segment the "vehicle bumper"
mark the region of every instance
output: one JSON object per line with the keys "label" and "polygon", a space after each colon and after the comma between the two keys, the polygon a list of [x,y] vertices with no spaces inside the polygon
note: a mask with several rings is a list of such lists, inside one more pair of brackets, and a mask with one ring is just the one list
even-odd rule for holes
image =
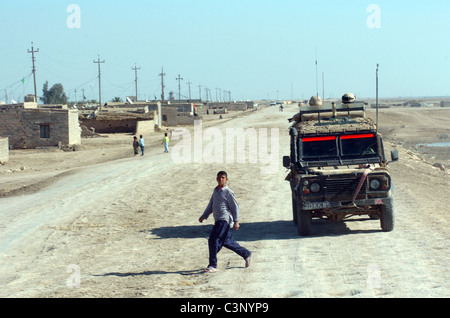
{"label": "vehicle bumper", "polygon": [[337,201],[310,202],[304,202],[301,209],[309,211],[313,210],[336,209],[350,207],[358,207],[363,208],[369,206],[378,206],[392,204],[392,197],[386,198],[379,198],[369,199],[355,200],[353,205],[353,202]]}

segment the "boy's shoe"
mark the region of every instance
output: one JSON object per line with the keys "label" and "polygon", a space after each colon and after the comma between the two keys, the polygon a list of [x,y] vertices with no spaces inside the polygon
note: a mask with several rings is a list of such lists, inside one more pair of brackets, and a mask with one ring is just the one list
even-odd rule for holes
{"label": "boy's shoe", "polygon": [[250,266],[251,256],[252,255],[248,256],[245,260],[245,267],[248,268]]}
{"label": "boy's shoe", "polygon": [[208,267],[203,271],[208,272],[214,272],[219,271],[214,267],[210,266]]}

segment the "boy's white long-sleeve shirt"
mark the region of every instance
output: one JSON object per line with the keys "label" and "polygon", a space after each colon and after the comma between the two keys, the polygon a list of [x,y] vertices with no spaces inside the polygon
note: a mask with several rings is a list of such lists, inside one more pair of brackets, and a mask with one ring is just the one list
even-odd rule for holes
{"label": "boy's white long-sleeve shirt", "polygon": [[214,190],[210,200],[202,216],[206,220],[212,212],[215,222],[222,220],[226,220],[231,227],[234,222],[239,221],[239,206],[237,202],[233,191],[226,186],[222,188],[216,187]]}

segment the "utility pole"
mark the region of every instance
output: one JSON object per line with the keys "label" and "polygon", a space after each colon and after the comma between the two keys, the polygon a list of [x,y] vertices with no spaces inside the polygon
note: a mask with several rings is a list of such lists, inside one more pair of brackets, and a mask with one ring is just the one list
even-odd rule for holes
{"label": "utility pole", "polygon": [[164,79],[165,73],[163,72],[163,68],[162,66],[162,70],[160,74],[158,75],[161,76],[162,93],[161,97],[162,101],[162,105],[163,104],[165,103],[164,96]]}
{"label": "utility pole", "polygon": [[141,68],[136,66],[136,62],[134,69],[132,66],[132,70],[136,71],[135,72],[135,90],[136,96],[135,94],[136,101],[137,103],[138,99],[138,92],[137,77],[137,70],[138,70]]}
{"label": "utility pole", "polygon": [[201,95],[201,87],[203,86],[199,85],[198,84],[199,92],[199,96],[200,102],[202,100]]}
{"label": "utility pole", "polygon": [[184,79],[180,77],[180,75],[178,75],[178,77],[175,79],[178,80],[178,92],[179,98],[177,99],[181,100],[181,87],[180,83],[182,79],[183,80]]}
{"label": "utility pole", "polygon": [[189,88],[189,102],[191,99],[191,86],[192,82],[189,81],[187,84]]}
{"label": "utility pole", "polygon": [[99,103],[100,107],[99,109],[101,112],[102,108],[101,91],[101,69],[100,65],[105,62],[104,60],[100,60],[99,54],[98,57],[97,62],[95,59],[93,62],[98,64],[98,68],[99,86]]}
{"label": "utility pole", "polygon": [[31,50],[32,51],[28,50],[29,51],[27,52],[32,54],[32,63],[33,67],[32,69],[34,80],[34,84],[35,100],[36,104],[38,102],[37,100],[37,96],[36,79],[36,73],[35,62],[35,58],[34,53],[40,52],[38,48],[36,51],[34,49],[33,42],[31,42],[32,48],[31,46]]}

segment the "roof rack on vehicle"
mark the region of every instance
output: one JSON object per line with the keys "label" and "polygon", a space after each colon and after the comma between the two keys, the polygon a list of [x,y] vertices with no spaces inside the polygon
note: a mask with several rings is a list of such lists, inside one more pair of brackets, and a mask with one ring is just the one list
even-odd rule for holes
{"label": "roof rack on vehicle", "polygon": [[355,102],[353,98],[348,98],[347,94],[342,97],[342,102],[332,102],[331,104],[323,105],[320,99],[318,103],[315,103],[314,97],[312,97],[309,106],[301,106],[300,112],[293,117],[289,119],[289,122],[295,121],[296,122],[302,122],[312,120],[318,120],[319,122],[323,119],[329,119],[341,117],[365,117],[365,112],[366,102]]}

